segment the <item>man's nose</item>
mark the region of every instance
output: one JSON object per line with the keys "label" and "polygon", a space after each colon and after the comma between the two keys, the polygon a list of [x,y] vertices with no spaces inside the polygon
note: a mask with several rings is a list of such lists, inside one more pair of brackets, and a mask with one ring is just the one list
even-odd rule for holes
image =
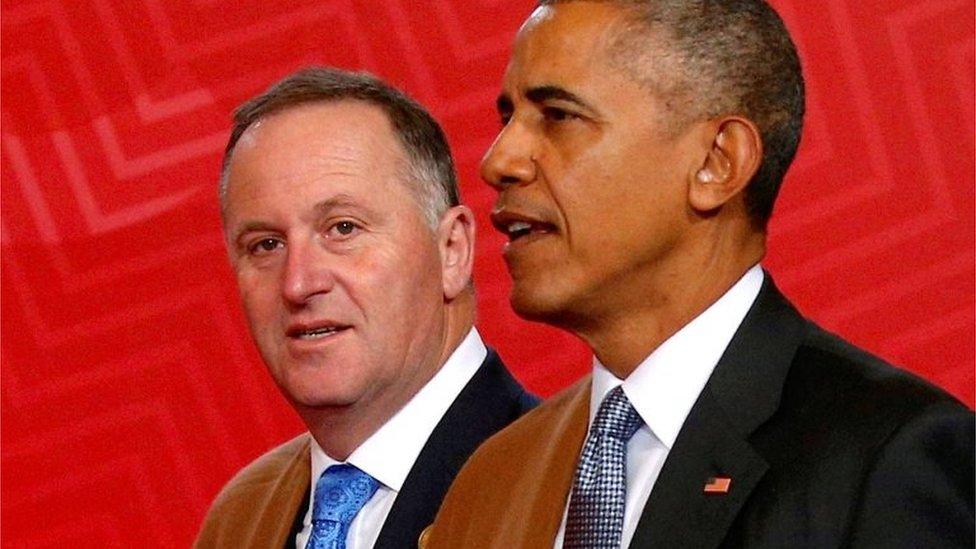
{"label": "man's nose", "polygon": [[308,241],[290,241],[287,248],[287,255],[285,267],[282,277],[282,296],[287,302],[296,306],[303,306],[314,296],[327,293],[333,288],[335,283],[334,274],[326,253],[315,243],[314,238]]}
{"label": "man's nose", "polygon": [[525,184],[534,180],[536,176],[536,141],[531,132],[512,119],[500,132],[482,160],[480,172],[483,179],[498,191],[509,185]]}

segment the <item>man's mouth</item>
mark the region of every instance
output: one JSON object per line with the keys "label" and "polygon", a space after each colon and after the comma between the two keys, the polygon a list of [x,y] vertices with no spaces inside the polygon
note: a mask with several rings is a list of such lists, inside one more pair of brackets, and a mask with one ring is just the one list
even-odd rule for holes
{"label": "man's mouth", "polygon": [[308,326],[300,325],[296,325],[289,328],[286,333],[289,338],[301,340],[315,340],[324,339],[335,335],[352,327],[351,326],[332,324],[327,325]]}
{"label": "man's mouth", "polygon": [[507,235],[510,242],[514,242],[526,236],[548,234],[556,232],[556,226],[550,223],[514,214],[499,211],[493,213],[491,217],[494,227],[501,232]]}

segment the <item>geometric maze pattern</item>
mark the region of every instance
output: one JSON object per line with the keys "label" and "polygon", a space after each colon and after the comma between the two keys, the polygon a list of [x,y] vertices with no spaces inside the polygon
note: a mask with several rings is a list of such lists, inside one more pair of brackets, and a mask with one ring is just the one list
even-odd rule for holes
{"label": "geometric maze pattern", "polygon": [[[214,187],[232,107],[286,73],[312,62],[373,71],[422,100],[445,126],[457,158],[465,199],[478,212],[479,242],[477,269],[481,330],[529,387],[547,396],[588,370],[587,351],[569,335],[519,320],[507,306],[508,281],[487,216],[494,195],[477,177],[477,163],[498,129],[493,103],[512,37],[534,2],[497,0],[426,2],[199,0],[13,0],[2,2],[0,127],[2,376],[2,542],[4,546],[187,547],[212,497],[230,475],[261,452],[302,429],[299,421],[276,392],[248,338],[223,248]],[[805,313],[836,332],[944,387],[972,406],[974,355],[974,63],[972,2],[835,1],[775,3],[796,35],[809,85],[808,128],[773,221],[767,267]]]}
{"label": "geometric maze pattern", "polygon": [[894,362],[919,372],[973,405],[974,244],[973,5],[965,2],[829,2],[782,6],[799,44],[810,86],[809,124],[797,163],[789,177],[772,227],[770,268],[803,311],[831,329]]}

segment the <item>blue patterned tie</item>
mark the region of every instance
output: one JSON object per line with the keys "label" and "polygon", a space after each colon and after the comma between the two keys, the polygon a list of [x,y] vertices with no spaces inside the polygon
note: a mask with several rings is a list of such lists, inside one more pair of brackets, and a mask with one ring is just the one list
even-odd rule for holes
{"label": "blue patterned tie", "polygon": [[577,467],[568,511],[563,548],[618,548],[621,542],[626,496],[626,444],[644,422],[630,403],[620,385],[609,392],[603,401],[596,415]]}
{"label": "blue patterned tie", "polygon": [[357,514],[377,490],[380,483],[366,473],[349,464],[339,464],[328,467],[322,474],[317,482],[312,517],[312,531],[305,549],[345,549],[349,526]]}

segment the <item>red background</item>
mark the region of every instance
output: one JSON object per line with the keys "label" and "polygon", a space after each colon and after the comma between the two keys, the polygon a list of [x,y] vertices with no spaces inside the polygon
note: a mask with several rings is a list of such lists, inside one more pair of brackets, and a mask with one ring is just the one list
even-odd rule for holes
{"label": "red background", "polygon": [[[528,387],[547,396],[588,369],[586,349],[568,335],[516,319],[507,306],[508,280],[498,253],[502,239],[490,229],[485,215],[494,194],[477,179],[476,164],[498,128],[492,105],[513,34],[532,6],[528,0],[372,1],[158,0],[2,0],[2,10],[2,425],[2,533],[4,546],[187,546],[214,494],[230,475],[263,451],[302,429],[270,381],[247,336],[222,244],[215,187],[232,107],[290,71],[314,61],[373,71],[413,94],[442,121],[457,156],[464,197],[478,213],[480,237],[477,270],[481,330]],[[972,406],[974,401],[974,10],[972,2],[897,0],[775,1],[793,32],[805,64],[809,90],[807,132],[772,222],[768,268],[805,314],[856,343],[935,382]]]}

